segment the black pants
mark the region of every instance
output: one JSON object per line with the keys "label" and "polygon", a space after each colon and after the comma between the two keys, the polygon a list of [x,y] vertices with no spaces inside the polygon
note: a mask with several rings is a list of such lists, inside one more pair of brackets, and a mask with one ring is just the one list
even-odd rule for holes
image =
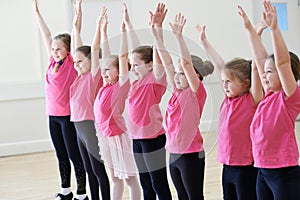
{"label": "black pants", "polygon": [[300,166],[293,166],[291,167],[280,168],[274,169],[261,169],[263,168],[258,169],[257,186],[257,196],[259,200],[300,200]]}
{"label": "black pants", "polygon": [[224,200],[256,200],[256,187],[257,173],[258,169],[252,166],[254,165],[244,166],[233,166],[223,165],[222,183],[223,189],[223,194]]}
{"label": "black pants", "polygon": [[156,194],[160,200],[170,200],[172,199],[167,178],[166,163],[166,152],[164,147],[166,142],[166,135],[162,135],[158,137],[153,139],[133,139],[133,148],[134,156],[137,167],[139,171],[140,182],[142,187],[144,200],[156,200]]}
{"label": "black pants", "polygon": [[170,154],[170,174],[173,182],[176,189],[179,200],[204,200],[203,189],[204,180],[205,162],[205,158],[204,151],[201,152],[184,154]]}
{"label": "black pants", "polygon": [[70,187],[71,179],[71,169],[70,160],[72,161],[75,171],[76,180],[77,184],[77,194],[86,194],[86,174],[84,168],[83,162],[79,150],[77,140],[77,136],[75,128],[73,122],[70,121],[70,116],[49,116],[49,125],[50,133],[53,144],[56,151],[56,155],[58,160],[60,176],[61,176],[61,187],[66,188]]}

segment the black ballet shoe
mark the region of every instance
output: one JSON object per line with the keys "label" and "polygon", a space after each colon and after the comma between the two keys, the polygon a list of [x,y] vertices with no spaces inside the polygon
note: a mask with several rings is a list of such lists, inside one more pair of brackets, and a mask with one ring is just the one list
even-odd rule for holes
{"label": "black ballet shoe", "polygon": [[64,195],[60,193],[57,193],[55,197],[57,198],[58,196],[60,199],[61,200],[72,200],[73,196],[72,192],[68,193],[70,194]]}

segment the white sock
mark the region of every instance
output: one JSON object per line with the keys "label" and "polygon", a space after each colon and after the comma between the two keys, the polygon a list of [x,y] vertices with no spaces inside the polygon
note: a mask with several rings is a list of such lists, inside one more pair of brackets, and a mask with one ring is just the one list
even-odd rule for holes
{"label": "white sock", "polygon": [[79,200],[84,200],[85,199],[87,195],[85,194],[80,194],[82,195],[76,194],[75,198]]}
{"label": "white sock", "polygon": [[69,187],[67,188],[61,188],[61,192],[60,193],[64,195],[68,195],[71,191],[71,188]]}

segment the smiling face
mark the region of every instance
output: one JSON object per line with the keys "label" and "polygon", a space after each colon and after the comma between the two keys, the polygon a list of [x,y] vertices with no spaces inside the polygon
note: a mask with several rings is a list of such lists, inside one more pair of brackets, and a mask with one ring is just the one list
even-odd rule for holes
{"label": "smiling face", "polygon": [[146,62],[140,58],[138,53],[133,53],[130,58],[131,70],[138,81],[144,78],[148,73],[152,71],[152,61],[148,63],[144,63]]}
{"label": "smiling face", "polygon": [[73,54],[74,67],[78,74],[81,75],[79,74],[84,74],[90,71],[91,67],[91,63],[90,59],[87,58],[83,53],[79,51],[75,51],[74,56]]}
{"label": "smiling face", "polygon": [[240,96],[248,92],[250,82],[251,81],[247,79],[244,81],[242,81],[238,78],[229,70],[223,70],[221,74],[222,81],[222,85],[226,96],[231,98]]}
{"label": "smiling face", "polygon": [[102,77],[105,83],[113,84],[119,80],[119,74],[118,65],[119,65],[118,61],[118,57],[116,56],[111,56],[109,59],[105,60],[104,65],[104,67],[101,72]]}
{"label": "smiling face", "polygon": [[282,89],[282,87],[277,70],[276,71],[274,60],[270,58],[268,58],[265,63],[264,68],[263,80],[265,89],[268,90],[272,90],[270,91],[276,92]]}
{"label": "smiling face", "polygon": [[52,41],[51,52],[51,54],[53,58],[56,62],[61,61],[65,59],[69,53],[69,52],[66,47],[64,43],[60,40],[58,39],[56,39]]}
{"label": "smiling face", "polygon": [[180,63],[179,61],[175,67],[175,71],[174,80],[176,88],[180,90],[183,90],[189,87],[189,85],[187,79],[185,75],[182,67]]}

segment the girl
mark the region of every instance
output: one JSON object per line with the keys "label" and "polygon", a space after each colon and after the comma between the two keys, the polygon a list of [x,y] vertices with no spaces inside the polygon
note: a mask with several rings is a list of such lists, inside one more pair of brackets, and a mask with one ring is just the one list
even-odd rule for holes
{"label": "girl", "polygon": [[86,195],[86,174],[84,169],[77,142],[76,131],[73,122],[70,121],[70,102],[69,89],[76,77],[76,72],[73,66],[73,59],[70,53],[70,41],[71,39],[69,34],[59,34],[52,39],[51,33],[47,25],[41,15],[37,4],[37,0],[32,0],[33,10],[36,16],[38,25],[40,30],[48,53],[50,57],[50,63],[46,73],[46,105],[47,113],[49,116],[49,126],[51,138],[56,152],[61,180],[61,191],[56,196],[56,200],[71,200],[73,196],[70,185],[71,179],[71,171],[70,158],[75,170],[75,174],[77,182],[77,195]]}
{"label": "girl", "polygon": [[[128,112],[129,118],[127,122],[130,136],[133,140],[133,148],[135,161],[139,172],[140,182],[143,192],[143,196],[145,200],[155,200],[156,196],[161,200],[168,200],[172,199],[167,179],[166,162],[166,153],[164,148],[166,140],[165,131],[162,125],[162,115],[159,106],[160,101],[166,90],[166,77],[163,66],[162,66],[156,54],[150,46],[139,46],[133,50],[130,59],[132,71],[136,79],[133,81],[128,95],[129,99]],[[135,43],[137,41],[133,29],[129,29],[131,33],[130,37],[131,43]],[[125,20],[126,26],[131,27],[133,26]]]}
{"label": "girl", "polygon": [[[126,132],[125,122],[122,115],[125,107],[125,102],[130,86],[128,74],[128,54],[125,24],[122,22],[121,31],[121,47],[119,56],[105,56],[102,71],[102,75],[104,82],[104,86],[99,91],[97,95],[94,107],[94,111],[96,119],[97,134],[99,139],[100,153],[110,173],[112,184],[112,200],[121,200],[124,190],[123,181],[125,181],[129,188],[130,198],[132,200],[141,200],[141,192],[137,177],[136,176],[136,170],[131,147],[132,147],[132,143]],[[103,37],[103,55],[110,55],[110,52],[107,39],[107,22],[106,7],[105,9],[105,15],[100,16],[100,19],[104,17],[103,22],[99,21],[93,44],[93,57],[99,52],[100,41],[99,36]],[[98,58],[94,58],[93,68],[99,66]],[[127,11],[124,3],[124,19],[127,18]]]}
{"label": "girl", "polygon": [[203,189],[205,165],[205,156],[202,137],[199,128],[200,120],[206,98],[206,92],[202,82],[203,78],[213,72],[213,65],[208,61],[203,62],[201,58],[190,54],[182,35],[182,30],[187,20],[180,13],[176,15],[174,23],[170,25],[173,32],[176,37],[180,52],[180,59],[174,69],[171,57],[165,48],[162,42],[162,35],[155,26],[160,16],[152,16],[152,24],[154,24],[153,34],[158,47],[158,52],[166,71],[169,83],[173,90],[172,96],[168,103],[166,114],[166,130],[167,139],[166,148],[170,153],[169,161],[170,163],[170,174],[178,195],[178,199],[204,199]]}
{"label": "girl", "polygon": [[71,121],[74,121],[75,127],[78,134],[78,143],[80,152],[84,162],[84,166],[88,176],[91,196],[92,200],[99,200],[99,187],[100,185],[102,200],[110,200],[110,187],[108,177],[106,173],[105,167],[99,155],[99,149],[94,122],[94,117],[93,108],[94,100],[100,86],[102,86],[102,80],[100,70],[95,73],[91,73],[91,46],[83,46],[80,34],[82,14],[81,9],[81,1],[75,1],[75,14],[73,25],[73,36],[72,40],[76,49],[73,54],[74,66],[78,74],[70,89],[70,93],[71,99],[70,98],[71,112]]}
{"label": "girl", "polygon": [[263,18],[270,31],[274,53],[268,57],[267,52],[243,9],[239,5],[239,14],[242,18],[245,26],[248,32],[251,49],[258,67],[259,74],[265,89],[265,95],[258,107],[253,118],[250,129],[251,137],[253,148],[254,166],[258,168],[257,189],[257,196],[259,200],[269,200],[273,199],[280,200],[293,200],[300,199],[300,168],[298,164],[299,156],[298,147],[295,134],[295,121],[300,111],[300,89],[297,84],[300,77],[300,63],[298,57],[294,54],[288,51],[277,22],[277,15],[276,8],[268,1],[264,1],[264,9]]}
{"label": "girl", "polygon": [[[257,170],[253,166],[253,160],[250,133],[250,125],[259,101],[263,98],[263,92],[261,84],[255,80],[259,79],[256,64],[241,58],[236,58],[224,64],[224,61],[208,41],[205,32],[205,27],[197,26],[199,33],[199,41],[207,55],[212,61],[218,70],[222,84],[225,96],[220,108],[218,126],[218,161],[223,164],[222,180],[223,196],[224,200],[256,200],[256,184]],[[266,27],[263,23],[259,23],[257,30],[260,35]]]}
{"label": "girl", "polygon": [[[243,199],[256,200],[256,191],[255,193],[257,171],[253,166],[253,160],[250,133],[250,124],[258,104],[262,98],[263,92],[261,84],[254,81],[259,78],[255,63],[241,58],[235,58],[228,62],[224,66],[224,61],[208,41],[205,32],[205,26],[203,27],[197,25],[197,29],[199,32],[199,40],[209,58],[210,58],[216,67],[217,67],[225,94],[225,98],[221,105],[219,114],[218,131],[218,161],[223,164],[222,180],[223,196],[225,200]],[[259,23],[257,27],[257,31],[260,36],[266,27],[263,23]]]}

